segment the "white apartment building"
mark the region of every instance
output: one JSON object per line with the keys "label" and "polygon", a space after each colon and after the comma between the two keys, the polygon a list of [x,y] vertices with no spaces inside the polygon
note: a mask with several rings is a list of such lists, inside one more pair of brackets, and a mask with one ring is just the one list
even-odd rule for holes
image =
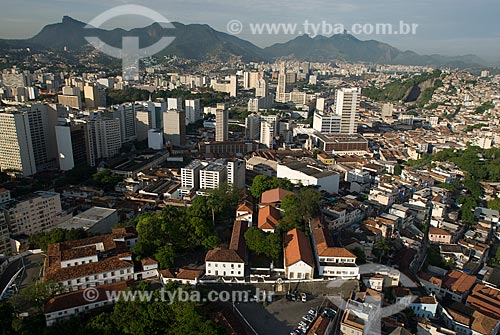
{"label": "white apartment building", "polygon": [[227,169],[225,165],[216,163],[211,163],[200,171],[200,188],[203,190],[217,189],[221,183],[227,182]]}
{"label": "white apartment building", "polygon": [[337,134],[341,132],[341,120],[342,120],[341,116],[334,114],[330,112],[324,112],[319,110],[314,113],[313,125],[313,129],[321,133],[330,134]]}
{"label": "white apartment building", "polygon": [[272,149],[274,145],[275,129],[275,122],[265,121],[267,120],[262,120],[260,124],[260,140],[259,142],[264,145],[268,148]]}
{"label": "white apartment building", "polygon": [[181,195],[185,195],[191,192],[191,191],[195,191],[199,189],[200,185],[200,171],[207,165],[202,162],[198,160],[194,160],[189,164],[185,167],[181,169],[181,190],[180,188]]}
{"label": "white apartment building", "polygon": [[120,105],[111,107],[113,111],[113,117],[120,120],[120,125],[121,139],[122,143],[131,142],[137,140],[137,110],[141,109],[142,111],[144,108],[142,105],[134,103],[127,103]]}
{"label": "white apartment building", "polygon": [[341,127],[340,132],[343,134],[353,134],[357,133],[357,114],[359,110],[361,95],[361,88],[343,88],[336,91],[335,104],[335,114],[341,116]]}

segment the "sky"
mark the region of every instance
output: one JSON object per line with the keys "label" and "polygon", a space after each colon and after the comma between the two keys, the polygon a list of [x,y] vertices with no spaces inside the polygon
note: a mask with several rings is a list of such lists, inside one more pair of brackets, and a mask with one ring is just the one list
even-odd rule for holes
{"label": "sky", "polygon": [[[373,39],[388,43],[402,50],[410,50],[423,54],[461,55],[475,54],[490,62],[500,63],[500,21],[497,16],[500,11],[500,1],[496,0],[301,0],[177,0],[106,0],[17,0],[4,3],[0,12],[0,38],[27,38],[33,36],[47,24],[59,22],[65,14],[81,21],[87,22],[108,9],[125,4],[135,4],[145,6],[158,12],[171,21],[186,23],[205,23],[220,31],[227,32],[227,23],[232,20],[237,20],[243,23],[243,30],[238,36],[262,47],[296,38],[297,34],[280,35],[260,34],[252,34],[248,25],[258,23],[294,23],[303,28],[304,20],[316,24],[326,23],[338,26],[342,23],[349,31],[353,24],[366,24],[391,23],[398,29],[400,21],[419,25],[414,35],[401,35],[361,34],[356,36],[362,40]],[[119,27],[127,29],[144,26],[152,23],[147,19],[125,16],[110,21],[102,28],[114,28]],[[297,33],[304,31],[297,29]]]}

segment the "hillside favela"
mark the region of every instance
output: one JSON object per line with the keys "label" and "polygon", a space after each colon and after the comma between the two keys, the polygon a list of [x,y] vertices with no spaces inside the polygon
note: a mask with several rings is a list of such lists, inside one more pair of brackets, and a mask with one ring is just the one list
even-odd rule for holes
{"label": "hillside favela", "polygon": [[0,13],[0,335],[500,335],[500,4],[496,1],[323,0],[287,1],[165,0],[103,1],[21,0],[2,3]]}

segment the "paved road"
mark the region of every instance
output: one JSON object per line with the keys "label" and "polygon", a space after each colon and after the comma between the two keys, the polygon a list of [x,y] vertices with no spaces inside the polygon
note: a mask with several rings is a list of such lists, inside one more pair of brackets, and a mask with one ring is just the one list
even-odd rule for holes
{"label": "paved road", "polygon": [[4,290],[6,286],[9,282],[14,274],[21,268],[22,264],[21,259],[18,260],[13,262],[12,262],[2,275],[1,274],[0,281],[0,294]]}
{"label": "paved road", "polygon": [[0,294],[18,270],[22,268],[24,261],[25,271],[21,273],[18,277],[15,282],[19,290],[24,288],[30,285],[39,278],[40,274],[40,270],[44,260],[44,255],[40,254],[36,255],[31,255],[23,257],[23,261],[20,259],[12,263],[5,271],[2,275],[0,279]]}

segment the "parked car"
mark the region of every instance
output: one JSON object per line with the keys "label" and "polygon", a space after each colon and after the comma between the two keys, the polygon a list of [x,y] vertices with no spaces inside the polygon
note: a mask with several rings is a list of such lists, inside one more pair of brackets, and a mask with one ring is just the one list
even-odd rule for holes
{"label": "parked car", "polygon": [[306,293],[301,293],[301,301],[305,303],[306,301],[307,303],[307,297]]}

